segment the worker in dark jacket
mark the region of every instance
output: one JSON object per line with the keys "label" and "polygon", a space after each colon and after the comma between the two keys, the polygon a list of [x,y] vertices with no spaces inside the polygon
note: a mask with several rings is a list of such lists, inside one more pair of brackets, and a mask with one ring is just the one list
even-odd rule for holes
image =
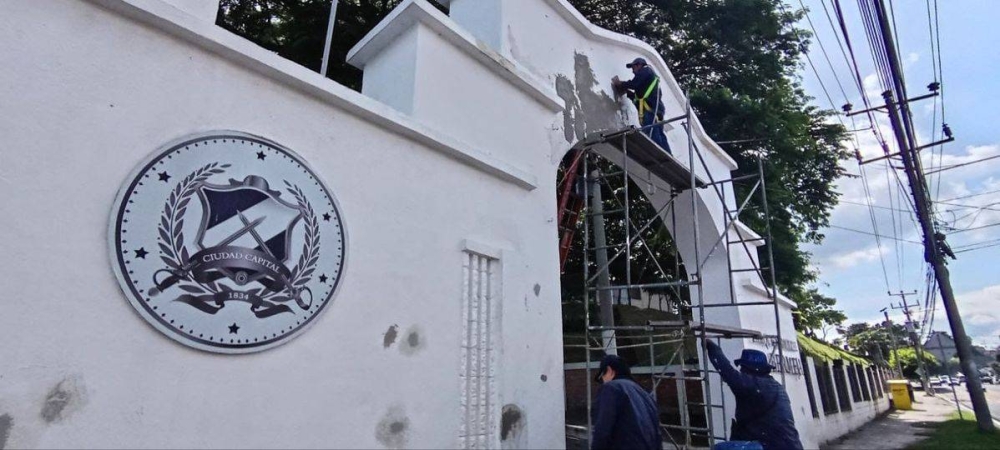
{"label": "worker in dark jacket", "polygon": [[706,349],[709,359],[733,393],[736,399],[735,418],[730,437],[730,441],[755,441],[760,443],[764,450],[779,449],[801,450],[802,446],[795,425],[789,398],[784,387],[769,374],[775,368],[768,363],[766,355],[758,350],[744,349],[740,359],[735,360],[736,365],[740,367],[740,372],[733,368],[719,346],[706,338]]}
{"label": "worker in dark jacket", "polygon": [[662,446],[657,407],[650,394],[633,380],[628,364],[615,355],[607,355],[602,360],[596,381],[603,384],[599,388],[593,409],[593,433],[591,443],[591,449],[612,449],[661,450]]}
{"label": "worker in dark jacket", "polygon": [[669,153],[672,153],[663,130],[663,124],[650,126],[655,123],[663,120],[665,108],[661,100],[661,96],[659,87],[660,79],[649,66],[643,58],[637,58],[625,66],[632,70],[634,76],[631,80],[622,82],[616,75],[613,79],[612,83],[618,96],[624,92],[635,102],[644,131],[652,140]]}

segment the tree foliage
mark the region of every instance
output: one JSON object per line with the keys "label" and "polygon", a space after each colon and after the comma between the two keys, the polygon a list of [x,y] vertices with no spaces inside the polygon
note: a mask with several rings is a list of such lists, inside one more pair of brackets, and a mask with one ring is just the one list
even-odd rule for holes
{"label": "tree foliage", "polygon": [[828,327],[840,325],[846,318],[845,314],[841,311],[834,308],[836,302],[834,298],[822,295],[814,288],[805,290],[802,294],[797,296],[797,303],[798,307],[793,313],[793,320],[796,328],[811,336],[816,336],[816,330],[823,330]]}
{"label": "tree foliage", "polygon": [[[756,172],[758,155],[767,159],[764,167],[772,232],[776,277],[781,290],[802,307],[796,322],[810,329],[844,320],[842,313],[833,309],[834,300],[808,287],[817,277],[809,268],[809,255],[799,247],[804,242],[822,242],[821,228],[828,224],[830,212],[838,199],[832,183],[843,173],[837,162],[849,156],[842,143],[847,133],[841,125],[829,123],[832,112],[810,106],[796,73],[807,46],[808,33],[794,27],[802,12],[787,12],[780,0],[570,0],[586,17],[599,26],[636,37],[652,45],[663,56],[678,82],[686,89],[703,125],[716,141],[737,141],[724,147],[739,165],[741,173]],[[766,230],[759,202],[742,220],[758,232]]]}
{"label": "tree foliage", "polygon": [[[331,0],[220,0],[217,24],[282,56],[315,71],[320,69],[331,4]],[[339,0],[329,60],[328,77],[355,90],[360,90],[362,72],[346,63],[346,56],[351,47],[357,43],[402,0]]]}
{"label": "tree foliage", "polygon": [[880,325],[874,326],[865,322],[851,324],[838,330],[852,351],[862,354],[866,353],[877,360],[886,361],[894,347],[904,347],[909,345],[905,328],[898,324],[893,324],[891,328]]}
{"label": "tree foliage", "polygon": [[[834,309],[834,300],[809,287],[817,275],[809,269],[809,255],[800,248],[801,243],[822,241],[820,229],[827,224],[837,197],[832,182],[842,174],[837,162],[849,155],[841,144],[846,134],[842,126],[830,124],[830,113],[811,106],[796,73],[807,46],[808,33],[793,26],[802,13],[786,11],[781,0],[570,0],[593,24],[636,37],[652,45],[663,56],[677,80],[686,89],[703,125],[717,142],[736,141],[723,147],[741,168],[734,176],[756,172],[758,155],[766,158],[765,171],[776,279],[781,291],[801,306],[795,322],[808,331],[843,322],[843,313]],[[318,70],[321,64],[330,0],[221,0],[217,24],[310,69]],[[347,52],[401,1],[397,0],[340,0],[330,55],[329,78],[360,91],[362,73],[345,62]],[[765,229],[762,203],[756,201],[740,220],[762,234]],[[672,246],[668,236],[651,239]],[[749,186],[737,187],[742,197]],[[665,254],[670,252],[654,249],[654,253]]]}
{"label": "tree foliage", "polygon": [[[916,349],[909,347],[905,348],[900,348],[890,354],[889,363],[890,367],[896,367],[898,357],[900,364],[905,378],[912,379],[921,378],[917,371],[919,366]],[[923,352],[923,361],[928,371],[928,375],[938,370],[940,364],[935,356],[928,352]]]}

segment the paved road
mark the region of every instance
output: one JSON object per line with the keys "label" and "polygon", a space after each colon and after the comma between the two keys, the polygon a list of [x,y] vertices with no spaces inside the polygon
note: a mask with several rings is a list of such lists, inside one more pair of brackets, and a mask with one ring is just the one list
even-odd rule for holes
{"label": "paved road", "polygon": [[[1000,385],[995,385],[985,384],[986,390],[986,397],[990,410],[991,414],[996,422],[1000,423]],[[963,412],[969,412],[972,408],[971,402],[966,385],[962,384],[954,387]],[[956,395],[952,394],[951,389],[940,386],[935,388],[935,394],[939,397],[944,398],[954,403],[954,399]],[[922,393],[917,394],[922,396]]]}

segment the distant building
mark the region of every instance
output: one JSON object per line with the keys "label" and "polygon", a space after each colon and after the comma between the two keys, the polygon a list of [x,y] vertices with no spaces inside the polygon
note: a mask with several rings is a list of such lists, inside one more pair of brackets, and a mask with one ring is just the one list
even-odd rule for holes
{"label": "distant building", "polygon": [[957,355],[957,352],[954,339],[946,332],[935,331],[930,334],[924,345],[925,350],[933,354],[942,365],[947,364],[949,360]]}

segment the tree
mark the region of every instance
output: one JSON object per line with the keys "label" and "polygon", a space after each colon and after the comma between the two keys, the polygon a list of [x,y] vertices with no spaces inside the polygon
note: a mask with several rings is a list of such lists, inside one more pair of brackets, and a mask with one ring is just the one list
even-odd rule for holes
{"label": "tree", "polygon": [[[218,25],[231,31],[312,70],[318,71],[321,66],[325,37],[332,0],[221,0],[217,20]],[[339,0],[339,3],[329,59],[328,77],[355,90],[360,90],[362,72],[346,63],[346,57],[351,47],[357,43],[402,0]]]}
{"label": "tree", "polygon": [[[904,377],[910,379],[921,378],[917,371],[919,367],[916,351],[912,348],[900,348],[895,352],[890,353],[889,367],[896,367],[896,359],[898,358],[902,368]],[[936,371],[940,365],[936,357],[928,352],[923,352],[923,359],[928,371]]]}
{"label": "tree", "polygon": [[[597,25],[647,41],[662,54],[678,82],[688,91],[692,105],[709,134],[717,141],[737,141],[724,147],[739,164],[742,172],[755,172],[757,155],[764,155],[777,282],[783,293],[806,308],[798,313],[798,323],[810,329],[844,320],[832,308],[834,301],[807,287],[816,279],[816,273],[808,269],[809,255],[799,247],[804,242],[821,243],[823,236],[820,229],[828,224],[829,216],[838,196],[832,183],[843,174],[838,162],[849,156],[843,145],[846,129],[828,120],[835,113],[810,106],[796,74],[810,34],[793,26],[803,13],[785,11],[781,0],[711,0],[694,2],[685,0],[569,0],[590,20]],[[760,233],[765,227],[760,203],[742,221]]]}
{"label": "tree", "polygon": [[866,353],[871,357],[880,358],[883,362],[890,354],[893,347],[905,347],[910,345],[907,336],[905,328],[901,325],[895,324],[889,329],[880,324],[875,326],[862,322],[851,324],[837,331],[844,337],[852,351],[862,354]]}
{"label": "tree", "polygon": [[[830,123],[831,112],[811,107],[796,74],[801,56],[808,50],[807,33],[794,27],[802,12],[786,12],[781,0],[569,0],[594,24],[647,41],[662,54],[679,82],[688,92],[693,106],[710,135],[717,141],[734,141],[724,147],[742,168],[734,176],[756,172],[757,156],[764,156],[775,265],[774,269],[779,289],[800,306],[796,321],[810,331],[843,322],[843,314],[833,308],[834,301],[809,288],[817,274],[808,269],[809,255],[799,247],[804,242],[819,243],[823,237],[819,230],[826,225],[837,197],[832,184],[842,173],[838,162],[849,155],[843,147],[845,128]],[[330,0],[221,0],[217,24],[314,71],[320,67]],[[362,73],[344,62],[348,50],[396,6],[400,0],[340,0],[331,51],[328,77],[359,91]],[[763,207],[757,200],[740,220],[759,232],[764,231]],[[750,186],[738,186],[742,197]],[[658,239],[669,246],[669,238]]]}
{"label": "tree", "polygon": [[835,299],[820,294],[817,289],[808,289],[794,299],[799,307],[793,313],[793,320],[796,328],[811,336],[816,336],[816,330],[820,330],[823,334],[820,338],[825,338],[827,328],[841,324],[847,318],[842,311],[834,309]]}

